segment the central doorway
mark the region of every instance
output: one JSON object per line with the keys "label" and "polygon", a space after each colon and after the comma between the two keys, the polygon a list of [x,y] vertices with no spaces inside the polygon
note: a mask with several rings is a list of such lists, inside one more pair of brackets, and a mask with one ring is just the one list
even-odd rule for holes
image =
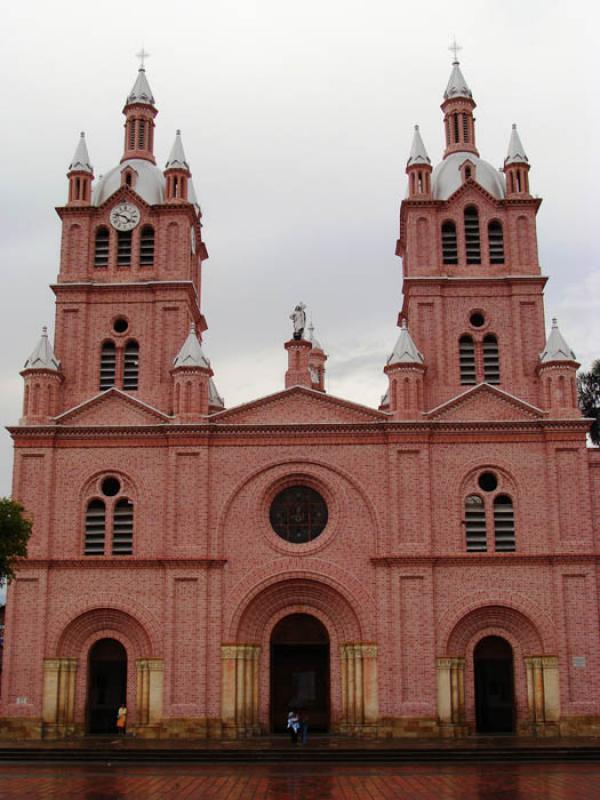
{"label": "central doorway", "polygon": [[309,614],[291,614],[280,621],[273,629],[270,648],[270,727],[272,732],[286,732],[288,712],[293,709],[304,712],[308,717],[310,731],[325,732],[329,730],[330,696],[329,636],[325,627],[319,620]]}
{"label": "central doorway", "polygon": [[475,692],[477,733],[509,733],[514,731],[514,692],[513,653],[511,645],[503,638],[496,636],[489,636],[482,639],[477,645],[474,652]]}
{"label": "central doorway", "polygon": [[127,665],[127,656],[126,651],[122,644],[115,639],[107,638],[98,641],[90,648],[88,671],[87,732],[91,734],[114,734],[116,730],[117,711],[122,702],[126,705]]}

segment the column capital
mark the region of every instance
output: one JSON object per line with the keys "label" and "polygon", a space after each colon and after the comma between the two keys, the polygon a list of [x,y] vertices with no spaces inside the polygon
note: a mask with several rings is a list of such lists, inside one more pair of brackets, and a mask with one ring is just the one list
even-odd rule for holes
{"label": "column capital", "polygon": [[223,660],[231,659],[244,660],[250,660],[257,659],[260,653],[261,647],[260,645],[245,644],[228,644],[221,646],[221,656]]}

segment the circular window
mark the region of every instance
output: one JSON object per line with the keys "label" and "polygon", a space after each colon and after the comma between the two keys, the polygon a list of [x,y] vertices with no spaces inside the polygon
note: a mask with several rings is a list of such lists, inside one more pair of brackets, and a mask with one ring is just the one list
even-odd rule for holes
{"label": "circular window", "polygon": [[117,478],[113,477],[107,477],[102,481],[101,488],[104,495],[110,497],[114,496],[118,494],[121,488],[120,482]]}
{"label": "circular window", "polygon": [[113,326],[113,330],[117,333],[122,334],[120,333],[125,333],[128,329],[129,325],[127,319],[120,317],[114,320]]}
{"label": "circular window", "polygon": [[480,312],[475,312],[470,315],[469,321],[471,325],[476,328],[481,328],[485,323],[485,319],[484,315]]}
{"label": "circular window", "polygon": [[273,530],[283,539],[292,543],[305,543],[313,540],[321,534],[327,525],[328,517],[328,508],[322,496],[314,489],[304,486],[293,486],[285,489],[277,494],[271,505],[270,512],[270,520]]}
{"label": "circular window", "polygon": [[497,487],[498,482],[496,477],[493,473],[489,472],[483,472],[479,477],[478,484],[480,488],[484,491],[489,492],[494,491]]}

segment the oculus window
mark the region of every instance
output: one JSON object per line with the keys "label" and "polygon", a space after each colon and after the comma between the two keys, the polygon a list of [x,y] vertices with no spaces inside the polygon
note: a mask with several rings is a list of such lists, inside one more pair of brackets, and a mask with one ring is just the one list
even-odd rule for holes
{"label": "oculus window", "polygon": [[271,504],[270,513],[270,522],[274,531],[284,540],[293,543],[304,543],[312,541],[320,535],[326,527],[328,519],[328,509],[324,499],[316,490],[305,486],[291,486],[278,493]]}

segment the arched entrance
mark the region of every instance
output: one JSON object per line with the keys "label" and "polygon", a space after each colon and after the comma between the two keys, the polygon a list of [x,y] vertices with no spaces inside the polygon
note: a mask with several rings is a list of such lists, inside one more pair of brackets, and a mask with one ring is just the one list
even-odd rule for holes
{"label": "arched entrance", "polygon": [[300,710],[308,714],[310,729],[314,731],[325,731],[329,730],[330,710],[330,690],[329,637],[325,626],[316,618],[307,614],[294,613],[283,618],[273,629],[270,646],[270,723],[272,732],[285,732],[289,709]]}
{"label": "arched entrance", "polygon": [[496,636],[487,636],[479,641],[474,651],[475,696],[477,733],[508,733],[514,731],[514,688],[513,653],[511,645],[503,638]]}
{"label": "arched entrance", "polygon": [[115,639],[105,638],[96,642],[90,650],[88,660],[87,732],[93,734],[116,733],[116,724],[117,710],[121,703],[126,703],[127,671],[127,656],[126,651],[122,644]]}

